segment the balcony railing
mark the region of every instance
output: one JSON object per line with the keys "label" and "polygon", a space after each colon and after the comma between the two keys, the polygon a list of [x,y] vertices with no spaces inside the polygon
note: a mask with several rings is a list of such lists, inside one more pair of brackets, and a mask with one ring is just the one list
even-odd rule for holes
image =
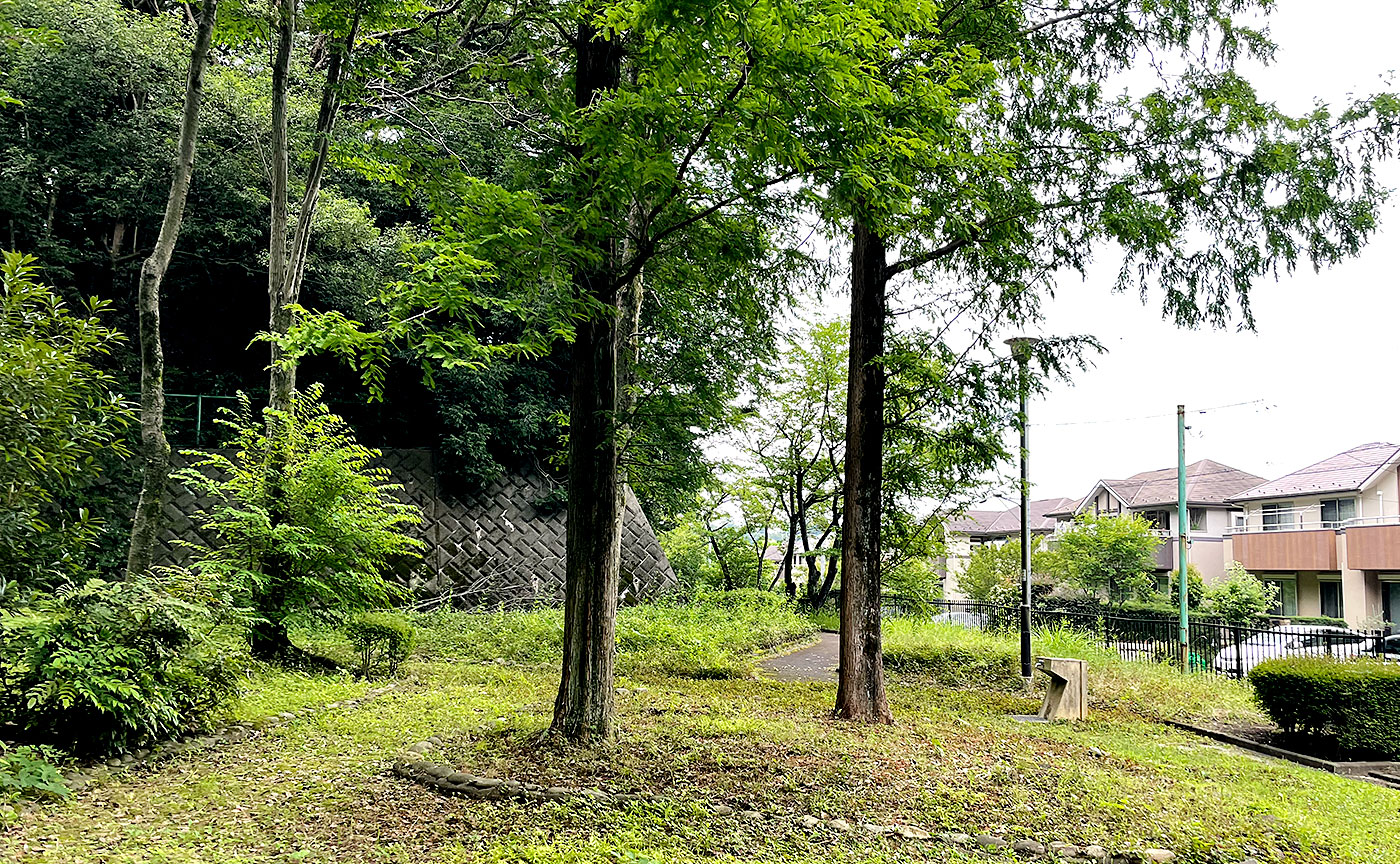
{"label": "balcony railing", "polygon": [[[1251,523],[1227,527],[1225,535],[1285,532],[1330,530],[1335,531],[1356,527],[1379,525],[1400,525],[1400,515],[1359,517],[1344,520],[1292,519],[1281,523],[1277,522],[1270,524]],[[1285,510],[1283,514],[1287,519],[1287,514]]]}

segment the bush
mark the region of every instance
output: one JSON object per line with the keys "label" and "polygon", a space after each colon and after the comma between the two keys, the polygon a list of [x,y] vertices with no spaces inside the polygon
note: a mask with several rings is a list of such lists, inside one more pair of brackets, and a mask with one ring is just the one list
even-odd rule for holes
{"label": "bush", "polygon": [[1259,704],[1275,723],[1286,731],[1319,734],[1334,738],[1343,750],[1361,754],[1374,754],[1387,758],[1400,758],[1400,666],[1375,659],[1336,660],[1332,658],[1288,657],[1265,661],[1250,670],[1249,678]]}
{"label": "bush", "polygon": [[133,414],[118,394],[114,378],[97,365],[124,338],[116,331],[103,327],[95,317],[111,305],[94,300],[74,312],[37,280],[34,258],[7,251],[0,263],[0,502],[0,601],[24,602],[20,594],[48,590],[81,577],[102,524],[81,499],[100,474],[107,456],[129,456],[123,440]]}
{"label": "bush", "polygon": [[390,612],[363,612],[350,620],[345,627],[345,634],[361,656],[360,674],[367,679],[381,664],[389,674],[394,674],[400,665],[410,654],[414,641],[414,627],[404,616]]}
{"label": "bush", "polygon": [[422,518],[417,508],[399,501],[387,469],[369,467],[379,452],[357,444],[347,424],[318,401],[322,390],[317,386],[295,396],[291,412],[281,417],[258,418],[244,394],[236,412],[225,411],[219,422],[233,431],[234,454],[192,453],[198,461],[176,474],[189,489],[215,502],[195,519],[217,535],[217,542],[204,551],[194,567],[231,587],[258,619],[249,636],[255,655],[265,659],[300,660],[287,633],[294,617],[314,617],[337,624],[355,612],[386,607],[403,592],[385,579],[385,573],[420,555],[422,543],[404,532]]}
{"label": "bush", "polygon": [[1327,616],[1293,616],[1288,619],[1290,624],[1299,625],[1307,625],[1332,626],[1345,628],[1349,626],[1344,619]]}
{"label": "bush", "polygon": [[40,748],[23,746],[7,749],[0,744],[0,800],[7,797],[38,796],[67,797],[71,792],[57,767],[50,762]]}
{"label": "bush", "polygon": [[216,639],[210,612],[198,603],[175,599],[169,586],[153,579],[116,583],[93,579],[81,587],[35,598],[28,607],[0,614],[0,723],[14,723],[25,738],[52,743],[85,755],[103,753],[171,736],[202,723],[232,696],[236,687],[227,649]]}

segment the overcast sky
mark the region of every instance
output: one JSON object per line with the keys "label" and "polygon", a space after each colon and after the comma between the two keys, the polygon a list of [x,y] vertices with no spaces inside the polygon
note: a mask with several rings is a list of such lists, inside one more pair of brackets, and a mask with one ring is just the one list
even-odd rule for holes
{"label": "overcast sky", "polygon": [[[1360,257],[1316,275],[1308,267],[1293,275],[1258,284],[1252,296],[1258,332],[1184,331],[1161,319],[1159,297],[1144,305],[1137,296],[1111,293],[1116,261],[1104,259],[1088,281],[1066,276],[1048,307],[1043,334],[1093,333],[1107,349],[1093,367],[1030,405],[1033,497],[1084,496],[1096,481],[1174,465],[1176,457],[1175,405],[1184,402],[1189,411],[1238,403],[1253,404],[1188,415],[1187,461],[1209,458],[1271,479],[1365,441],[1400,441],[1400,209],[1393,200],[1384,211],[1381,229]],[[1400,66],[1400,5],[1388,0],[1282,0],[1268,27],[1280,50],[1275,64],[1250,74],[1264,97],[1297,114],[1310,108],[1316,98],[1338,105],[1348,97],[1393,88],[1388,73]],[[1384,166],[1385,186],[1400,187],[1400,165]]]}

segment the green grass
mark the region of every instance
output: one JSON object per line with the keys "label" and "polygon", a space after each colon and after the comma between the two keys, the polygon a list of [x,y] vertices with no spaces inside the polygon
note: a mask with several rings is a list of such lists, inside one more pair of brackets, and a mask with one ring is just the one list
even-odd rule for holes
{"label": "green grass", "polygon": [[[1173,848],[1185,864],[1226,864],[1252,855],[1269,864],[1393,864],[1400,793],[1290,764],[1268,760],[1162,727],[1143,709],[1154,701],[1185,705],[1236,698],[1218,682],[1171,676],[1154,666],[1117,663],[1067,634],[1043,634],[1046,653],[1090,654],[1095,710],[1089,722],[1072,726],[1019,724],[1008,716],[1034,710],[1035,700],[1017,693],[942,687],[920,666],[894,674],[889,688],[897,726],[868,727],[830,719],[835,685],[694,677],[705,663],[680,663],[634,646],[618,704],[621,736],[617,743],[582,749],[561,747],[543,740],[558,680],[536,638],[548,632],[546,615],[470,623],[454,617],[422,634],[423,654],[408,662],[400,688],[365,703],[276,726],[252,740],[178,758],[100,782],[72,802],[46,805],[0,836],[0,860],[184,864],[263,862],[531,862],[535,864],[708,861],[777,864],[989,860],[930,845],[800,830],[786,819],[757,824],[705,814],[693,802],[721,800],[779,815],[809,814],[1116,846]],[[568,785],[599,785],[664,793],[670,800],[618,809],[581,802],[535,805],[448,799],[386,773],[397,750],[431,735],[445,738],[440,757],[473,773]],[[793,630],[727,623],[713,610],[632,609],[631,639],[662,639],[693,659],[707,654],[676,634],[715,633],[725,656],[785,639]],[[259,672],[249,678],[239,717],[345,698],[367,686],[347,679]],[[984,636],[898,624],[889,631],[924,653],[939,638],[985,651]],[[448,662],[439,658],[468,650],[521,665]],[[490,650],[471,648],[473,634],[488,634]]]}

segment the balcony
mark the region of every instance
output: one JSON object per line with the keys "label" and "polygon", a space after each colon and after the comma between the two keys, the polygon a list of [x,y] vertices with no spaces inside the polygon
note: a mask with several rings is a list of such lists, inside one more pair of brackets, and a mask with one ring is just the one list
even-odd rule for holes
{"label": "balcony", "polygon": [[1391,516],[1378,519],[1359,519],[1350,521],[1346,528],[1347,563],[1350,570],[1381,570],[1400,571],[1400,517]]}
{"label": "balcony", "polygon": [[1338,569],[1336,529],[1320,527],[1278,530],[1236,529],[1231,532],[1233,539],[1233,558],[1250,571],[1334,571]]}
{"label": "balcony", "polygon": [[1176,540],[1169,531],[1154,528],[1151,533],[1160,541],[1154,552],[1155,566],[1157,570],[1172,570],[1176,568],[1175,554]]}

